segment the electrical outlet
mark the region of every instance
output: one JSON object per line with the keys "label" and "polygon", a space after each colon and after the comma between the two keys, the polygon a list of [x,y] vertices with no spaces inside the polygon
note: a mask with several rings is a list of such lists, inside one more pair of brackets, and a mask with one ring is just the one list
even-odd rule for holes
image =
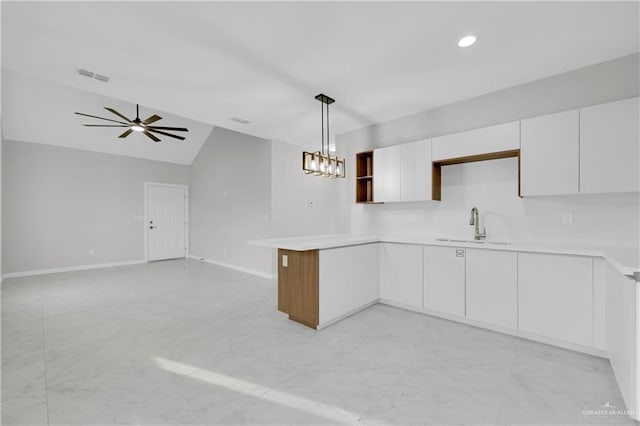
{"label": "electrical outlet", "polygon": [[288,267],[288,255],[282,255],[282,266],[284,267]]}
{"label": "electrical outlet", "polygon": [[562,215],[562,224],[565,225],[572,225],[574,221],[574,216],[573,212],[563,212]]}

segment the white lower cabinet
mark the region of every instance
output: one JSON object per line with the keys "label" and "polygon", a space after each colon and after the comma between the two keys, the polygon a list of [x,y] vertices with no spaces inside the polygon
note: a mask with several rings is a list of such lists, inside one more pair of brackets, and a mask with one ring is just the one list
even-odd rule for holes
{"label": "white lower cabinet", "polygon": [[467,249],[466,254],[466,315],[469,319],[479,321],[493,325],[517,329],[518,311],[518,287],[517,256],[515,252],[474,249]]}
{"label": "white lower cabinet", "polygon": [[593,261],[593,278],[594,292],[593,290],[594,300],[593,312],[594,318],[594,339],[593,346],[598,349],[606,350],[606,309],[607,287],[607,262],[601,258],[595,258]]}
{"label": "white lower cabinet", "polygon": [[349,312],[354,309],[354,247],[339,248],[319,250],[319,324],[323,324]]}
{"label": "white lower cabinet", "polygon": [[425,309],[431,310],[447,314],[465,317],[465,253],[466,249],[462,248],[433,246],[425,246],[423,254],[423,284],[424,288],[423,303]]}
{"label": "white lower cabinet", "polygon": [[356,308],[378,300],[380,290],[378,273],[379,257],[379,244],[369,244],[354,246],[354,300]]}
{"label": "white lower cabinet", "polygon": [[422,247],[417,245],[382,243],[380,246],[380,297],[389,301],[416,307],[422,307]]}
{"label": "white lower cabinet", "polygon": [[640,384],[638,377],[640,369],[640,332],[637,314],[640,297],[640,288],[636,282],[620,273],[608,263],[605,270],[606,279],[606,337],[607,353],[627,409],[636,414],[631,416],[638,420],[640,416]]}
{"label": "white lower cabinet", "polygon": [[519,329],[525,332],[586,346],[593,346],[593,258],[587,257],[526,253],[518,253],[518,291]]}

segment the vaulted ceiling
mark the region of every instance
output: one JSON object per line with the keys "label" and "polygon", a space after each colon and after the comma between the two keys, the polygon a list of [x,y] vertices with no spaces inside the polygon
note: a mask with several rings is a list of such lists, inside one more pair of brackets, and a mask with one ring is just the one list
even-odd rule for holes
{"label": "vaulted ceiling", "polygon": [[[320,104],[312,98],[322,91],[338,100],[331,108],[332,133],[340,133],[632,53],[638,52],[638,2],[201,2],[50,2],[2,2],[2,66],[8,70],[133,104],[138,103],[185,118],[262,137],[304,145],[319,144]],[[76,74],[79,67],[111,77],[107,84]],[[459,37],[471,33],[477,36],[479,42],[465,50],[456,46]],[[3,115],[5,131],[12,126],[4,120],[12,105],[5,101]],[[51,120],[41,116],[37,123],[54,131]],[[231,120],[235,116],[251,121],[246,126]],[[10,102],[37,103],[37,99],[23,99]],[[77,123],[77,117],[69,116],[69,122]]]}

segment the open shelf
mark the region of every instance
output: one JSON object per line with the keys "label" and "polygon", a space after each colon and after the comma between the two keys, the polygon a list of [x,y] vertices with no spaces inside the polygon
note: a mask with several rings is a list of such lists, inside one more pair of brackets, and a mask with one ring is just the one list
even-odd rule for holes
{"label": "open shelf", "polygon": [[432,199],[439,201],[441,200],[441,170],[442,166],[490,160],[506,158],[517,157],[518,161],[518,196],[522,197],[521,192],[520,165],[520,149],[511,150],[467,156],[463,157],[453,158],[436,161],[432,162]]}
{"label": "open shelf", "polygon": [[356,154],[356,203],[373,203],[373,151],[367,151]]}

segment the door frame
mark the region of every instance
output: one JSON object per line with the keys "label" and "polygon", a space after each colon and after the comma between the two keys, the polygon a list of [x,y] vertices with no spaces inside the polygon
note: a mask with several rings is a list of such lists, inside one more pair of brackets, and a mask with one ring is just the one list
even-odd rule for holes
{"label": "door frame", "polygon": [[158,186],[172,188],[184,188],[185,192],[184,206],[185,210],[185,250],[184,257],[187,258],[189,254],[189,186],[182,184],[174,184],[154,182],[144,182],[144,228],[144,260],[149,263],[148,242],[149,238],[148,237],[149,230],[148,225],[149,218],[148,217],[148,195],[149,187],[154,186]]}

